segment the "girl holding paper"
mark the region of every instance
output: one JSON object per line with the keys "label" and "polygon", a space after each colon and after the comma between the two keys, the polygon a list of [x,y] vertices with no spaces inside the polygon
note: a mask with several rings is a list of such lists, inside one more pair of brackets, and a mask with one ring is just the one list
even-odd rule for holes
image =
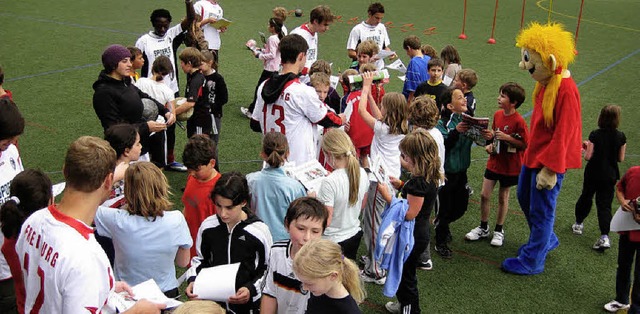
{"label": "girl holding paper", "polygon": [[267,226],[246,207],[250,197],[247,181],[243,175],[237,172],[230,172],[222,175],[216,184],[211,194],[211,198],[216,206],[216,214],[205,219],[201,225],[196,240],[196,249],[199,255],[192,259],[192,267],[187,271],[188,285],[184,293],[191,299],[207,299],[206,295],[198,295],[198,289],[194,290],[194,283],[196,276],[204,268],[239,263],[235,284],[236,294],[230,296],[225,300],[215,300],[225,303],[226,309],[235,313],[246,313],[259,311],[263,275],[267,268],[267,261],[272,243],[272,238]]}
{"label": "girl holding paper", "polygon": [[170,210],[173,204],[169,200],[169,186],[166,178],[160,169],[151,162],[138,162],[129,166],[125,172],[124,179],[124,193],[127,205],[124,209],[99,207],[94,220],[97,232],[101,235],[112,239],[115,252],[114,272],[117,280],[122,280],[133,286],[153,278],[167,297],[173,298],[179,296],[178,283],[175,277],[175,265],[182,267],[188,266],[189,260],[189,252],[192,242],[185,218],[180,211]]}

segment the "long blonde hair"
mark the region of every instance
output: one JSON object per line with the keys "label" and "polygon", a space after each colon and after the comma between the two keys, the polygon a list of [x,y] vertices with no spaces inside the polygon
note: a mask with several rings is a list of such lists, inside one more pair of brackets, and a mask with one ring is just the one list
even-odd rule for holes
{"label": "long blonde hair", "polygon": [[399,135],[408,133],[408,123],[407,121],[408,111],[406,98],[402,94],[394,92],[384,94],[381,104],[386,111],[385,115],[382,119],[382,122],[389,126],[389,134]]}
{"label": "long blonde hair", "polygon": [[157,166],[149,162],[137,162],[129,166],[125,173],[125,184],[124,193],[127,204],[126,209],[132,215],[139,215],[148,218],[162,217],[165,210],[170,210],[173,204],[169,199],[170,195],[169,186],[167,179]]}
{"label": "long blonde hair", "polygon": [[349,181],[349,205],[353,205],[357,203],[359,191],[360,175],[360,168],[353,143],[348,135],[343,130],[337,129],[331,129],[323,136],[322,145],[322,150],[329,155],[335,160],[346,159],[347,163],[346,171]]}
{"label": "long blonde hair", "polygon": [[430,134],[426,130],[419,128],[404,137],[400,143],[399,147],[401,152],[410,158],[414,163],[414,168],[411,172],[412,176],[424,176],[426,181],[438,185],[443,176],[440,172],[440,162],[438,152],[438,145]]}
{"label": "long blonde hair", "polygon": [[339,245],[329,240],[321,239],[314,239],[303,246],[296,255],[293,262],[293,268],[296,275],[315,279],[327,277],[334,273],[338,275],[338,279],[357,303],[361,303],[366,297],[366,292],[363,288],[359,275],[359,269],[355,262],[347,258],[345,258]]}

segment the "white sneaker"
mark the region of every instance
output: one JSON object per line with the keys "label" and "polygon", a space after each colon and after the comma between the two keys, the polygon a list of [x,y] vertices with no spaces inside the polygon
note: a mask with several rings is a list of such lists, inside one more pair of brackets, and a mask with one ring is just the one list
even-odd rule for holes
{"label": "white sneaker", "polygon": [[368,283],[374,283],[378,285],[384,285],[386,282],[386,276],[384,277],[376,278],[367,274],[363,271],[360,271],[360,277],[363,282]]}
{"label": "white sneaker", "polygon": [[252,114],[247,107],[240,107],[240,110],[242,114],[248,118],[250,118],[251,120]]}
{"label": "white sneaker", "polygon": [[477,240],[481,238],[485,238],[489,236],[490,232],[478,226],[465,235],[465,239],[472,241],[473,241]]}
{"label": "white sneaker", "polygon": [[618,312],[620,310],[627,310],[631,307],[630,306],[629,304],[624,304],[620,303],[615,300],[612,301],[604,305],[604,309],[609,312],[614,313]]}
{"label": "white sneaker", "polygon": [[605,250],[610,248],[610,241],[608,236],[604,235],[599,238],[593,246],[593,249],[596,250]]}
{"label": "white sneaker", "polygon": [[502,232],[494,231],[493,233],[493,237],[490,243],[493,246],[499,247],[503,245],[504,237],[504,229]]}
{"label": "white sneaker", "polygon": [[583,230],[584,228],[583,224],[574,223],[572,226],[572,230],[574,234],[578,235],[582,235],[583,234]]}
{"label": "white sneaker", "polygon": [[401,312],[401,306],[399,302],[387,302],[385,305],[386,310],[391,313],[396,314],[400,314]]}

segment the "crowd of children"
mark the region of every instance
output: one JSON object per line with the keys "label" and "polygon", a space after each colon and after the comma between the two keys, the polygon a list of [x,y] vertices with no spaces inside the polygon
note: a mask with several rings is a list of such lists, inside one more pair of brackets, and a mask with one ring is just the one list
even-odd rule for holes
{"label": "crowd of children", "polygon": [[[0,313],[38,312],[123,311],[111,303],[111,293],[131,293],[130,287],[153,278],[167,298],[181,295],[174,266],[187,267],[185,295],[193,301],[199,298],[195,282],[203,269],[238,263],[233,295],[217,302],[190,301],[175,312],[228,310],[233,313],[357,313],[366,295],[362,281],[385,285],[385,294],[395,295],[398,301],[384,305],[390,313],[421,313],[417,269],[433,270],[430,246],[432,221],[435,229],[435,251],[444,259],[453,258],[451,225],[466,213],[471,192],[468,182],[472,143],[482,145],[489,156],[482,181],[480,223],[463,237],[471,242],[489,237],[490,196],[499,182],[497,219],[490,244],[499,248],[504,243],[509,194],[518,181],[528,137],[527,123],[517,110],[525,99],[525,90],[517,83],[507,82],[498,89],[497,108],[490,125],[481,125],[474,117],[477,103],[472,91],[479,79],[474,70],[462,67],[459,52],[449,44],[440,53],[411,34],[401,44],[410,60],[401,92],[384,91],[385,80],[374,79],[384,65],[383,51],[395,59],[383,20],[385,6],[375,2],[368,7],[368,18],[353,28],[346,47],[354,63],[340,75],[343,97],[331,84],[331,63],[318,59],[318,35],[327,31],[334,18],[328,6],[318,6],[311,11],[309,21],[287,33],[285,8],[277,7],[268,22],[269,36],[263,49],[251,50],[264,64],[250,107],[240,109],[250,120],[251,129],[262,134],[262,170],[245,175],[235,172],[220,173],[218,148],[223,108],[229,98],[225,80],[217,70],[221,28],[211,26],[223,16],[218,1],[203,0],[194,5],[186,0],[187,18],[170,28],[171,16],[165,9],[154,10],[150,18],[154,30],[139,38],[135,47],[109,46],[102,55],[104,69],[95,84],[94,107],[105,131],[103,139],[85,136],[70,144],[63,169],[66,189],[58,205],[53,202],[51,182],[43,171],[23,169],[16,145],[25,125],[9,90],[3,89],[4,71],[0,68],[0,203],[0,221],[3,237],[0,259]],[[601,235],[592,248],[600,250],[610,248],[611,203],[615,194],[623,211],[638,212],[636,200],[640,194],[639,167],[633,167],[620,179],[618,164],[624,160],[627,137],[619,130],[620,106],[608,105],[601,110],[598,126],[584,143],[586,166],[582,193],[575,206],[574,234],[581,234],[595,194]],[[635,230],[620,234],[616,298],[604,307],[609,311],[629,308],[630,269],[640,240]],[[399,241],[410,243],[411,251],[384,253],[402,256],[393,267],[379,259],[382,220],[388,218],[391,207],[406,232],[394,231]],[[316,191],[308,191],[303,184],[287,175],[286,164],[302,165],[316,159],[330,172]],[[188,172],[180,213],[169,200],[169,184],[161,168]],[[175,60],[181,34],[202,27],[209,49],[184,48]],[[180,164],[174,159],[176,117],[185,116],[187,139]],[[141,299],[129,310],[134,313],[155,313],[164,307]],[[183,103],[178,103],[177,60],[186,77]],[[638,307],[640,292],[632,289],[632,307]],[[633,286],[640,285],[640,272],[636,269]],[[472,129],[480,127],[481,138],[471,136]],[[367,254],[357,256],[362,241]]]}

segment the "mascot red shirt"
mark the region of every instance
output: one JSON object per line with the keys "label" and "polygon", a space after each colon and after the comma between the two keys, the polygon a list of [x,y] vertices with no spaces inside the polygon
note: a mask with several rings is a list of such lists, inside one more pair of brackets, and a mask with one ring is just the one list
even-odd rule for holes
{"label": "mascot red shirt", "polygon": [[521,57],[520,68],[529,72],[536,83],[533,95],[533,111],[530,125],[529,142],[525,154],[517,192],[520,205],[526,217],[530,230],[529,241],[519,249],[517,257],[505,259],[502,264],[503,271],[526,276],[541,273],[544,269],[547,254],[560,244],[553,230],[556,204],[566,170],[581,167],[581,142],[582,134],[580,96],[576,85],[567,67],[575,58],[573,36],[558,24],[543,25],[534,22],[517,36],[516,46],[521,47]]}

